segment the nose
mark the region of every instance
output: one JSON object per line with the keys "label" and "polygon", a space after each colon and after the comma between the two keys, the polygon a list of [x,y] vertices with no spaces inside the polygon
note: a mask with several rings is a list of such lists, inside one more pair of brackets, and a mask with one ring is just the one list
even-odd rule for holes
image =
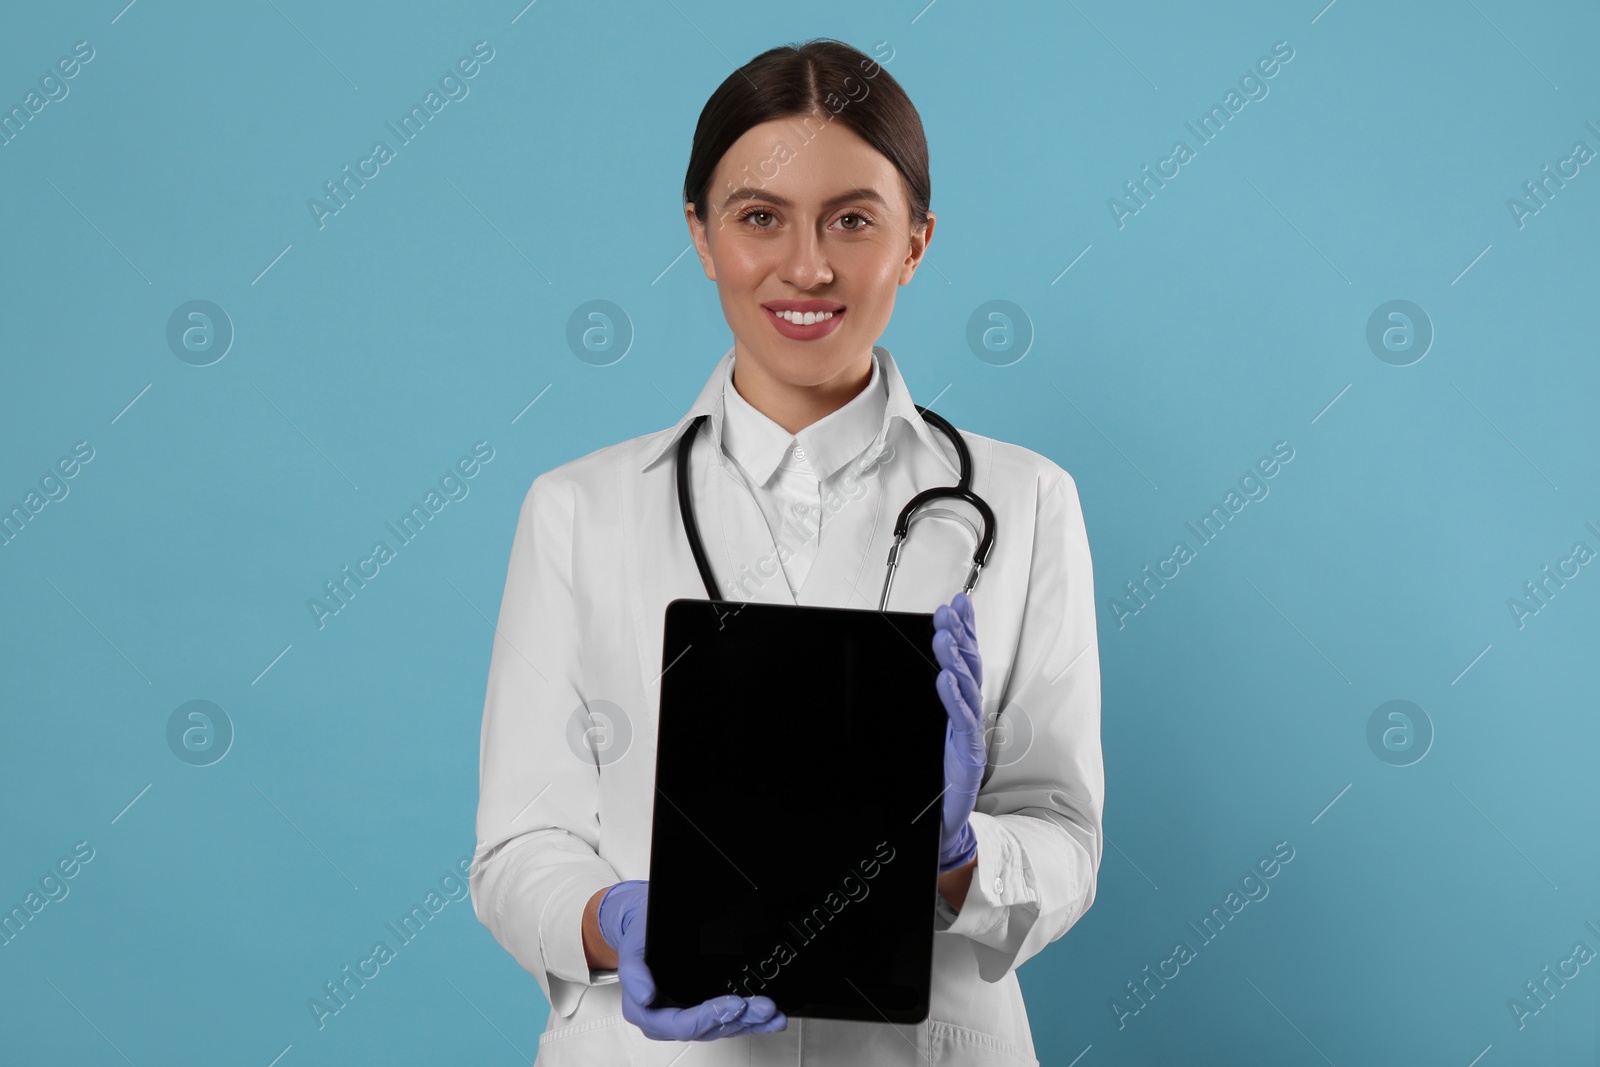
{"label": "nose", "polygon": [[786,248],[780,266],[779,275],[782,280],[800,290],[808,290],[831,281],[832,272],[820,238],[813,228],[796,228]]}

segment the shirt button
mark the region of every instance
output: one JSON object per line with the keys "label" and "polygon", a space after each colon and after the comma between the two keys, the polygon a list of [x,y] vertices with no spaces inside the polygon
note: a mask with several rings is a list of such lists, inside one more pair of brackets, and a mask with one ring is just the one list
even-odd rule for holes
{"label": "shirt button", "polygon": [[797,503],[793,505],[794,513],[798,516],[804,518],[809,512],[809,506],[803,503]]}
{"label": "shirt button", "polygon": [[800,460],[804,460],[806,457],[804,447],[796,446],[793,450],[793,458]]}
{"label": "shirt button", "polygon": [[1003,880],[997,876],[994,883],[996,895],[1001,895],[1003,892]]}

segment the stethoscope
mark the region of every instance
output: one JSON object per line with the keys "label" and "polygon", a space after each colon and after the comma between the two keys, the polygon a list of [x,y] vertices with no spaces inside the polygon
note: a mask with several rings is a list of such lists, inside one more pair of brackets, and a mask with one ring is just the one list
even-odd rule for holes
{"label": "stethoscope", "polygon": [[[959,460],[959,479],[957,485],[933,487],[919,492],[901,510],[894,528],[894,540],[888,555],[887,570],[878,607],[879,612],[885,609],[903,545],[915,512],[933,500],[950,497],[965,501],[977,510],[984,523],[961,591],[971,594],[993,545],[995,518],[989,505],[971,490],[971,458],[964,440],[950,423],[927,408],[918,405],[916,409],[924,419],[938,429],[954,444]],[[683,528],[710,600],[720,600],[708,561],[703,548],[689,493],[688,467],[689,455],[701,425],[708,415],[698,415],[678,443],[676,459],[677,488]]]}

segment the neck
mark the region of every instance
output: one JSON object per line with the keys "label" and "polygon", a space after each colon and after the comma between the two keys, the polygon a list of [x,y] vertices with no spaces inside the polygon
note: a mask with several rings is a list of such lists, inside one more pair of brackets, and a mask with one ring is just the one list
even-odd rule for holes
{"label": "neck", "polygon": [[742,398],[792,435],[842,407],[862,392],[870,380],[872,369],[872,354],[870,350],[847,366],[835,377],[812,386],[798,386],[771,377],[753,360],[742,358],[736,350],[732,384]]}

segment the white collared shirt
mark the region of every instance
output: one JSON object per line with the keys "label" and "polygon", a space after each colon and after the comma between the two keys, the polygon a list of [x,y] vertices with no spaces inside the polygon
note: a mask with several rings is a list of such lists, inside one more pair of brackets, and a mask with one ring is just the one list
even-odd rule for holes
{"label": "white collared shirt", "polygon": [[731,363],[723,391],[722,448],[745,478],[766,519],[783,572],[793,595],[801,592],[825,530],[824,488],[835,485],[841,472],[872,445],[886,418],[887,393],[876,353],[872,353],[870,379],[861,391],[838,409],[792,434],[748,402],[733,384],[737,358]]}
{"label": "white collared shirt", "polygon": [[[694,404],[673,427],[604,447],[535,477],[519,513],[490,658],[482,727],[477,843],[469,880],[474,913],[551,1001],[536,1063],[541,1067],[603,1063],[818,1065],[1038,1067],[1016,968],[1064,935],[1094,901],[1103,848],[1100,674],[1091,557],[1075,482],[1055,461],[1020,446],[961,430],[971,456],[972,490],[986,499],[997,517],[993,550],[973,593],[988,760],[970,825],[979,847],[971,885],[958,914],[933,894],[927,904],[934,943],[929,1018],[916,1026],[792,1017],[785,1031],[687,1043],[652,1042],[623,1017],[617,972],[590,970],[582,944],[582,914],[592,894],[619,881],[648,878],[665,606],[675,598],[704,598],[707,590],[682,530],[676,483],[677,442],[704,415],[686,470],[705,552],[722,599],[875,609],[897,514],[917,491],[957,481],[952,445],[922,418],[889,352],[873,347],[886,399],[873,443],[823,488],[824,532],[798,594],[781,579],[767,517],[722,443],[731,347],[712,371]],[[892,589],[890,610],[931,612],[960,589],[974,546],[966,523],[932,514],[913,523]],[[772,684],[795,684],[777,661]],[[828,452],[831,434],[807,445]]]}

